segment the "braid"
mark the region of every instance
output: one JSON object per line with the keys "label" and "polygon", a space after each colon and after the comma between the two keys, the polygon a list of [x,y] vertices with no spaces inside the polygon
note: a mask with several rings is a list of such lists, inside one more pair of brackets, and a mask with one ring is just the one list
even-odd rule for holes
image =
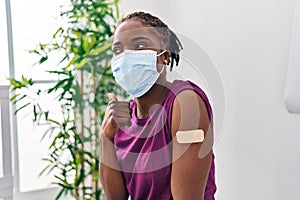
{"label": "braid", "polygon": [[169,27],[159,19],[159,18],[148,13],[143,12],[139,11],[140,12],[134,12],[127,15],[123,18],[121,19],[120,23],[121,23],[129,19],[137,18],[143,22],[144,24],[155,28],[161,36],[163,41],[166,46],[166,50],[170,51],[171,53],[171,59],[169,63],[166,64],[170,65],[170,70],[172,70],[174,64],[174,60],[176,62],[176,66],[178,66],[179,60],[180,58],[179,53],[183,48],[181,42],[173,31],[169,29]]}

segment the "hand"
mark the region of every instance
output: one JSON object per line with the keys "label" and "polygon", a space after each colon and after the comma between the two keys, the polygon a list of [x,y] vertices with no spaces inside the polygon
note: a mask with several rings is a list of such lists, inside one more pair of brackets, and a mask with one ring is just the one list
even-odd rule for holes
{"label": "hand", "polygon": [[112,93],[109,93],[108,96],[110,100],[108,105],[106,109],[104,119],[101,128],[101,134],[102,134],[108,138],[108,139],[113,140],[115,135],[120,127],[129,126],[131,125],[131,110],[129,106],[129,102],[122,101],[118,101],[117,97]]}

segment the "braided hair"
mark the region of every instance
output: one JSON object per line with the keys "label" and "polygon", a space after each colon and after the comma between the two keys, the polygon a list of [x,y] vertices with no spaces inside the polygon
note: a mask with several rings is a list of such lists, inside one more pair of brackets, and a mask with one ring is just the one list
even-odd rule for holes
{"label": "braided hair", "polygon": [[174,32],[164,23],[157,17],[145,12],[139,11],[137,11],[129,14],[122,18],[120,22],[121,23],[125,21],[130,19],[137,18],[144,24],[155,28],[161,36],[166,46],[166,50],[170,51],[171,53],[171,58],[169,62],[166,64],[170,65],[170,70],[172,70],[174,64],[174,60],[176,62],[176,66],[178,66],[179,60],[180,59],[179,52],[183,49],[182,45],[180,41]]}

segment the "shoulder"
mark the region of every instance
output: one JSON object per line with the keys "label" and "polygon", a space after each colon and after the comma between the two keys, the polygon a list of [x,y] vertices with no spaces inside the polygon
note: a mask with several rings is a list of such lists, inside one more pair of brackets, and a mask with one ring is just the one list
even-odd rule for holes
{"label": "shoulder", "polygon": [[208,97],[207,96],[205,91],[195,83],[191,81],[187,80],[174,80],[174,81],[170,89],[175,96],[176,96],[180,93],[181,93],[186,90],[191,90],[195,92],[195,94],[198,94],[204,101],[208,103],[209,101]]}
{"label": "shoulder", "polygon": [[198,85],[191,81],[185,80],[175,80],[172,85],[171,90],[174,96],[174,102],[173,109],[176,109],[181,108],[180,105],[184,105],[185,107],[183,108],[188,108],[193,109],[194,107],[197,111],[197,107],[202,106],[206,107],[209,114],[210,116],[211,112],[211,107],[209,101],[209,100],[206,94]]}
{"label": "shoulder", "polygon": [[181,91],[191,89],[189,90],[194,90],[199,88],[200,90],[199,86],[198,86],[192,82],[187,80],[174,80],[172,84],[170,89],[171,89],[172,92],[176,95],[181,92]]}
{"label": "shoulder", "polygon": [[[173,114],[172,119],[177,121],[190,120],[195,122],[200,121],[200,116],[203,120],[203,116],[209,116],[209,113],[207,107],[206,102],[198,92],[188,89],[190,90],[183,90],[178,93],[175,98],[174,101],[172,111],[173,109]],[[180,127],[183,128],[185,127]]]}
{"label": "shoulder", "polygon": [[180,87],[181,89],[176,92],[175,98],[173,103],[172,112],[172,122],[171,124],[172,136],[173,138],[178,130],[194,130],[200,128],[207,131],[209,127],[212,127],[212,113],[210,105],[207,97],[203,91],[196,85],[188,81],[184,83],[178,83],[186,86]]}
{"label": "shoulder", "polygon": [[206,93],[203,89],[193,82],[188,80],[175,80],[171,89],[174,96],[174,100],[173,98],[174,103],[180,101],[178,102],[188,101],[190,106],[191,106],[196,103],[195,98],[196,96],[198,100],[198,101],[201,105],[205,107],[208,113],[210,120],[212,120],[212,115],[213,115],[211,106],[210,101]]}

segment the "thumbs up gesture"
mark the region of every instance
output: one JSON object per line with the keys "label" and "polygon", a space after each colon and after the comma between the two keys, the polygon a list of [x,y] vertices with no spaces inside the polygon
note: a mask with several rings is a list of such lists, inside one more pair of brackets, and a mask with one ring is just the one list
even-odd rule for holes
{"label": "thumbs up gesture", "polygon": [[131,110],[129,106],[129,102],[123,101],[118,101],[117,97],[112,93],[109,93],[108,96],[110,100],[108,106],[107,106],[104,118],[101,128],[101,134],[102,134],[108,138],[108,139],[113,140],[115,135],[120,127],[129,126],[131,125]]}

